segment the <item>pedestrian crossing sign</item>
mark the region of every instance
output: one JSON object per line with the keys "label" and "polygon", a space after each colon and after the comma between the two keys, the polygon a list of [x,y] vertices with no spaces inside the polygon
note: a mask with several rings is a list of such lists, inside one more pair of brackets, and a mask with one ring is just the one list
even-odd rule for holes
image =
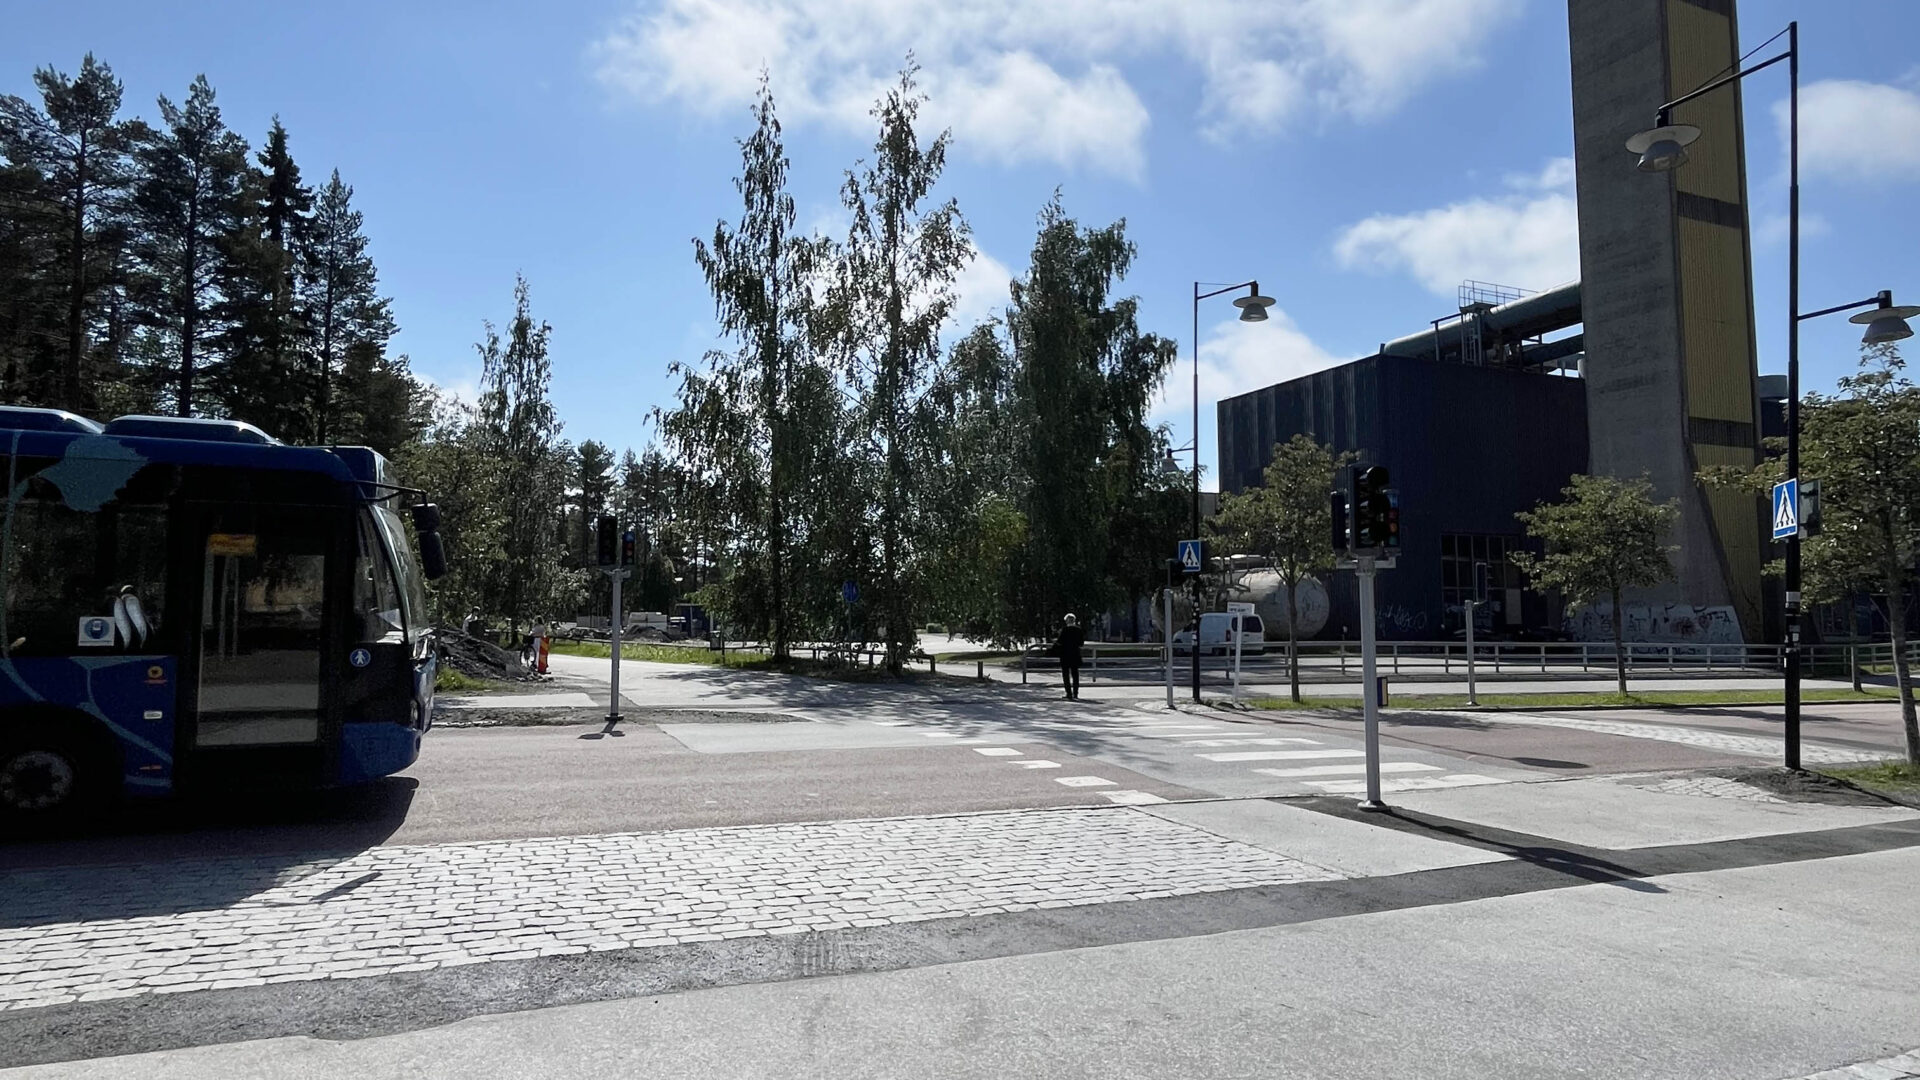
{"label": "pedestrian crossing sign", "polygon": [[1202,569],[1202,558],[1201,541],[1197,539],[1179,541],[1177,558],[1185,573],[1192,574],[1200,573]]}
{"label": "pedestrian crossing sign", "polygon": [[1772,487],[1772,539],[1776,541],[1796,537],[1800,528],[1797,478],[1790,478]]}

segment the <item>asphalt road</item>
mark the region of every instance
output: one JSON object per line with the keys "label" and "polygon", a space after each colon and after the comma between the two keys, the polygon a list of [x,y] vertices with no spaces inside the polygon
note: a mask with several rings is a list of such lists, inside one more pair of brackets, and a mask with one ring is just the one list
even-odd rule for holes
{"label": "asphalt road", "polygon": [[[496,962],[360,978],[91,1002],[17,1011],[0,1020],[4,1064],[293,1035],[358,1041],[297,1049],[311,1073],[633,1075],[672,1064],[685,1075],[1326,1075],[1486,1075],[1780,1075],[1867,1057],[1876,1039],[1919,1039],[1910,991],[1884,989],[1904,939],[1891,926],[1920,836],[1912,823],[1821,832],[1610,850],[1476,824],[1466,811],[1402,821],[1428,849],[1492,851],[1494,863],[1421,854],[1419,865],[1366,867],[1402,841],[1343,841],[1324,864],[1355,858],[1362,878],[820,933]],[[1161,800],[1341,794],[1358,765],[1359,721],[1325,713],[1248,714],[1170,711],[1152,697],[1071,703],[1038,686],[870,686],[630,663],[622,668],[630,724],[438,729],[407,773],[352,791],[143,808],[85,836],[0,845],[7,871],[79,867],[114,882],[166,860],[261,853],[272,866],[397,846],[1127,803],[1144,811],[1192,814],[1272,803],[1153,804]],[[1564,713],[1629,725],[1625,734],[1496,714],[1388,713],[1382,730],[1389,780],[1409,803],[1506,792],[1532,806],[1517,781],[1762,764],[1750,747],[1779,737],[1779,719],[1763,709]],[[1809,707],[1807,738],[1874,756],[1899,749],[1898,710],[1869,705]],[[267,1043],[178,1057],[169,1075],[264,1074],[294,1067]],[[605,664],[567,662],[554,687],[606,700]],[[1791,996],[1813,1005],[1806,1019],[1775,1030],[1758,1020]],[[1287,803],[1309,817],[1353,815],[1350,800]],[[581,1002],[594,1004],[457,1027],[459,1019]],[[151,1060],[112,1066],[125,1075],[168,1075]],[[1316,834],[1292,823],[1283,844],[1294,851]],[[1574,803],[1580,784],[1545,785]],[[1555,812],[1584,823],[1585,802]],[[1591,1057],[1643,1046],[1630,1060]]]}

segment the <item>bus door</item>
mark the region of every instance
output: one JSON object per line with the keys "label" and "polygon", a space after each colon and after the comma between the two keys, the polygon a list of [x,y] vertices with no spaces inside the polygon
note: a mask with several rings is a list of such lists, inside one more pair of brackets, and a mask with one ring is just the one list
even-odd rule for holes
{"label": "bus door", "polygon": [[197,705],[192,744],[204,763],[229,751],[248,751],[245,760],[264,765],[262,757],[285,759],[280,764],[318,780],[325,766],[327,683],[321,661],[332,635],[327,604],[330,559],[338,513],[321,507],[256,504],[208,508],[201,531],[200,623],[197,662]]}

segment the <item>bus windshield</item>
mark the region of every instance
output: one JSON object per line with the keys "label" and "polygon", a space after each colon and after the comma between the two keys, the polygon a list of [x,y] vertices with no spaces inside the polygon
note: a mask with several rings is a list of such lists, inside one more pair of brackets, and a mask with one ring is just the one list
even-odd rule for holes
{"label": "bus windshield", "polygon": [[417,640],[423,635],[430,621],[428,613],[423,574],[410,541],[408,532],[400,515],[382,502],[373,506],[372,515],[397,573],[399,598],[403,608],[407,634]]}

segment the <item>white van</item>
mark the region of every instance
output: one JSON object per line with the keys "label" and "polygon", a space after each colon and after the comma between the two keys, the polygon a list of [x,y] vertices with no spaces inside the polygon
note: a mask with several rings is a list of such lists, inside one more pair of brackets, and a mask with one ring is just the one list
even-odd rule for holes
{"label": "white van", "polygon": [[[1205,612],[1200,616],[1200,642],[1202,651],[1213,654],[1231,654],[1234,644],[1232,626],[1233,614],[1226,612]],[[1265,649],[1265,632],[1262,620],[1257,614],[1241,614],[1240,647],[1242,655],[1259,655]],[[1192,649],[1194,638],[1193,630],[1183,629],[1173,636],[1175,651],[1184,653]]]}

